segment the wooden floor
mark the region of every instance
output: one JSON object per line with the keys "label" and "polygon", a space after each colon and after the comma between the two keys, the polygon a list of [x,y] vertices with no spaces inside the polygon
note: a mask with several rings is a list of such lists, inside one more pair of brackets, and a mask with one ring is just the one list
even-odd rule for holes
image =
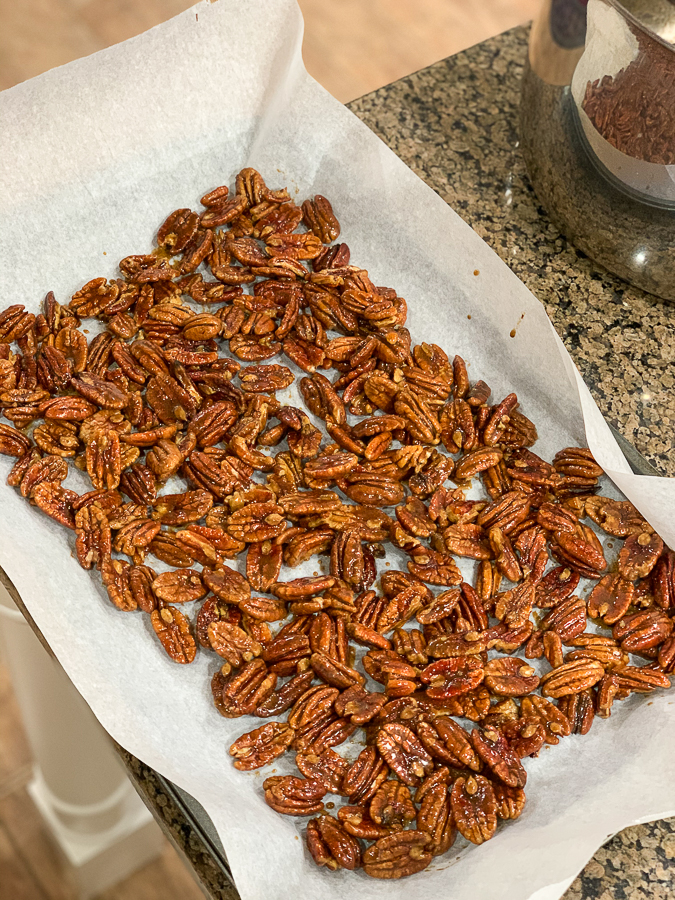
{"label": "wooden floor", "polygon": [[[308,71],[341,101],[345,102],[533,17],[541,0],[320,0],[299,0],[306,21],[304,55]],[[193,0],[0,0],[0,90],[144,31],[191,6]],[[0,900],[75,900],[67,866],[60,858],[25,789],[30,776],[30,755],[5,667],[0,662]],[[98,900],[198,900],[203,896],[168,843],[161,858],[102,895]]]}
{"label": "wooden floor", "polygon": [[[362,0],[299,0],[306,22],[304,54],[308,71],[341,101],[346,102],[533,17],[542,0]],[[173,16],[193,5],[193,0],[0,0],[0,90],[52,68],[137,34]]]}
{"label": "wooden floor", "polygon": [[[6,668],[0,661],[0,900],[77,900],[68,864],[60,855],[26,790],[31,774],[31,757]],[[167,842],[163,854],[155,861],[99,896],[96,900],[203,900],[203,895],[177,854]]]}

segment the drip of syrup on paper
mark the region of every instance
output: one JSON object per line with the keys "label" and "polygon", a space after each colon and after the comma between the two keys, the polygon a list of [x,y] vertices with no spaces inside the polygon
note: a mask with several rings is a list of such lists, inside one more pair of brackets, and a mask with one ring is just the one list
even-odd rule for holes
{"label": "drip of syrup on paper", "polygon": [[516,326],[510,332],[510,336],[511,338],[515,338],[517,333],[517,330],[524,317],[525,314],[523,313],[520,318]]}

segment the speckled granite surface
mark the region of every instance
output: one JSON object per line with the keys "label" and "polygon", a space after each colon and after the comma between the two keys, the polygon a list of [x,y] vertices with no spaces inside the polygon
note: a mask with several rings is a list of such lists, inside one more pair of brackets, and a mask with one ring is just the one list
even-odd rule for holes
{"label": "speckled granite surface", "polygon": [[[675,456],[671,455],[675,432],[675,308],[618,280],[571,247],[551,224],[532,192],[519,151],[517,126],[521,70],[526,46],[526,29],[518,28],[354,101],[350,106],[411,168],[443,197],[490,245],[541,300],[605,415],[663,474],[675,475]],[[627,829],[601,848],[568,890],[565,900],[671,900],[675,895],[675,818]],[[191,862],[209,895],[220,900],[231,900],[235,895],[222,875],[208,845],[165,791],[155,772],[119,748],[136,785],[175,842]]]}

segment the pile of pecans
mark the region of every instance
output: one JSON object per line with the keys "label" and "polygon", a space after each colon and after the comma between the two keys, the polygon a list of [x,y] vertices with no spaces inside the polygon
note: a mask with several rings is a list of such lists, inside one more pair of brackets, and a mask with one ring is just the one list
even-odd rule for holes
{"label": "pile of pecans", "polygon": [[[123,258],[119,280],[91,280],[62,307],[50,293],[37,317],[15,304],[0,314],[0,409],[0,452],[17,458],[7,481],[44,513],[74,532],[78,560],[85,569],[97,568],[115,607],[148,614],[161,646],[177,663],[190,664],[200,647],[223,660],[211,681],[215,706],[225,718],[253,715],[270,721],[238,738],[229,750],[239,770],[259,769],[292,749],[299,775],[269,777],[264,783],[265,801],[280,813],[308,817],[307,848],[319,866],[362,869],[375,878],[396,878],[421,871],[461,835],[478,845],[494,835],[499,819],[516,819],[524,808],[526,772],[521,760],[609,715],[614,701],[668,686],[675,662],[675,557],[632,505],[597,495],[600,470],[587,449],[563,448],[549,464],[530,450],[538,435],[513,394],[493,403],[487,383],[470,383],[464,361],[431,344],[413,345],[406,324],[406,303],[392,288],[376,287],[351,258],[330,203],[319,195],[297,207],[286,190],[269,190],[258,172],[247,168],[238,175],[233,195],[223,186],[202,197],[202,213],[179,208],[160,226],[154,253]],[[308,412],[276,399],[296,379],[290,367],[266,360],[284,356],[305,373],[298,384]],[[322,555],[329,558],[329,573],[280,581],[282,571]],[[623,544],[611,572],[590,521]],[[92,490],[80,495],[64,486],[70,460],[91,479]],[[362,728],[366,745],[352,762],[334,750]],[[406,560],[404,569],[376,571],[388,542]],[[105,328],[88,342],[80,320],[95,317]],[[463,579],[456,558],[476,561],[473,585]],[[596,583],[587,600],[575,593],[582,577]],[[485,499],[467,499],[468,487],[480,478]],[[246,552],[245,577],[227,562]],[[333,816],[327,793],[347,799]],[[146,563],[149,556],[168,564],[160,575]],[[180,608],[202,602],[191,622]]]}

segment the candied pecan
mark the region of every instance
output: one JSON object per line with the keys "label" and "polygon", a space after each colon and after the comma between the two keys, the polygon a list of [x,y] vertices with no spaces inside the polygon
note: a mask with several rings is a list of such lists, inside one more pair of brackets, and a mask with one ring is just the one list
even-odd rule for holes
{"label": "candied pecan", "polygon": [[296,765],[303,775],[310,780],[317,780],[323,783],[328,791],[335,793],[340,793],[344,776],[349,767],[348,762],[330,748],[326,748],[319,754],[309,751],[296,754]]}
{"label": "candied pecan", "polygon": [[285,723],[270,722],[243,735],[230,746],[229,754],[235,758],[234,767],[242,771],[250,771],[266,765],[286,752],[295,734],[294,730]]}
{"label": "candied pecan", "polygon": [[432,840],[428,848],[434,856],[442,855],[453,845],[457,834],[457,829],[450,810],[450,804],[446,784],[436,784],[424,795],[417,818],[417,825],[420,830],[429,834]]}
{"label": "candied pecan", "polygon": [[76,549],[78,560],[83,568],[89,569],[93,566],[100,566],[101,562],[111,554],[111,530],[106,515],[95,503],[77,511],[75,515]]}
{"label": "candied pecan", "polygon": [[417,735],[424,747],[434,759],[439,760],[447,765],[455,767],[460,767],[461,763],[457,756],[454,755],[441,738],[437,730],[433,724],[422,720],[417,725]]}
{"label": "candied pecan", "polygon": [[591,728],[595,714],[594,707],[593,692],[589,690],[583,692],[566,696],[559,701],[559,706],[570,722],[572,733],[586,734]]}
{"label": "candied pecan", "polygon": [[[537,585],[535,589],[535,605],[544,608],[550,608],[573,594],[579,582],[580,575],[568,567],[558,566],[547,573]],[[601,578],[600,585],[605,580]]]}
{"label": "candied pecan", "polygon": [[481,662],[473,656],[440,659],[424,668],[420,674],[420,679],[427,685],[426,694],[433,699],[442,699],[452,697],[475,689],[483,680],[485,671]]}
{"label": "candied pecan", "polygon": [[590,539],[591,532],[587,534],[588,540],[575,533],[557,531],[554,535],[555,542],[551,545],[551,555],[558,561],[571,567],[585,577],[596,579],[600,577],[607,564],[601,546],[597,543],[592,543]]}
{"label": "candied pecan", "polygon": [[395,833],[379,839],[363,853],[363,868],[366,874],[372,877],[387,879],[395,879],[412,875],[425,869],[431,861],[432,855],[429,847],[433,842],[433,837],[422,831],[409,830]]}
{"label": "candied pecan", "polygon": [[71,386],[83,397],[95,405],[105,409],[122,410],[127,402],[127,394],[112,383],[91,372],[83,372],[73,376],[71,380]]}
{"label": "candied pecan", "polygon": [[495,606],[495,617],[511,627],[518,627],[524,625],[528,619],[535,599],[535,587],[529,579],[516,587],[497,596]]}
{"label": "candied pecan", "polygon": [[156,499],[153,504],[154,509],[152,515],[153,519],[165,525],[179,525],[198,521],[213,507],[213,497],[209,492],[202,490],[195,490],[177,494],[163,495]]}
{"label": "candied pecan", "polygon": [[60,483],[65,479],[68,473],[67,463],[61,457],[49,455],[43,458],[37,458],[27,457],[25,462],[29,463],[20,481],[20,492],[22,496],[30,498],[34,489],[39,484],[45,482]]}
{"label": "candied pecan", "polygon": [[616,671],[613,676],[616,680],[617,693],[622,692],[650,693],[657,688],[669,688],[671,683],[670,678],[661,672],[646,666],[639,667],[635,666],[625,666]]}
{"label": "candied pecan", "polygon": [[614,625],[613,636],[616,640],[621,642],[621,648],[629,653],[641,653],[657,646],[669,637],[673,629],[673,622],[661,609],[651,609],[625,616]]}
{"label": "candied pecan", "polygon": [[310,671],[295,676],[283,685],[279,690],[272,693],[255,709],[255,715],[262,718],[277,715],[289,709],[309,688],[314,677],[314,673]]}
{"label": "candied pecan", "polygon": [[311,665],[315,673],[327,683],[344,690],[355,684],[363,686],[365,683],[365,678],[357,671],[322,653],[312,653],[310,660]]}
{"label": "candied pecan", "polygon": [[522,660],[512,657],[505,657],[491,660],[485,667],[485,683],[494,693],[504,696],[521,696],[537,689],[539,681],[534,669]]}
{"label": "candied pecan", "polygon": [[263,649],[262,645],[237,626],[226,621],[216,620],[208,624],[208,636],[210,644],[217,654],[227,660],[230,666],[238,668],[261,654]]}
{"label": "candied pecan", "polygon": [[603,497],[589,497],[584,505],[585,513],[605,531],[613,536],[621,538],[651,530],[636,508],[629,501],[618,501]]}
{"label": "candied pecan", "polygon": [[493,627],[484,632],[483,637],[487,649],[496,649],[502,652],[510,652],[517,649],[527,642],[533,632],[534,628],[533,623],[529,620],[520,626],[509,626],[503,623]]}
{"label": "candied pecan", "polygon": [[500,732],[486,727],[482,732],[475,728],[471,733],[471,741],[478,755],[490,769],[499,780],[514,788],[523,788],[526,782],[527,775],[518,758]]}
{"label": "candied pecan", "polygon": [[0,343],[9,344],[16,341],[27,333],[33,325],[35,321],[35,316],[31,313],[25,312],[25,307],[20,304],[15,304],[5,309],[0,315]]}
{"label": "candied pecan", "polygon": [[273,776],[266,779],[263,785],[266,803],[278,812],[288,815],[294,815],[305,816],[320,812],[324,806],[322,800],[326,792],[325,786],[321,782],[289,776]]}
{"label": "candied pecan", "polygon": [[[484,632],[468,631],[457,634],[442,634],[435,637],[430,636],[427,647],[428,655],[443,660],[447,658],[455,658],[476,656],[484,653],[494,641],[499,642],[499,637],[504,641],[511,633],[507,632],[494,639],[493,634],[497,629],[506,626],[496,626],[495,628]],[[522,643],[518,641],[508,649],[515,649]],[[524,637],[522,642],[528,638]]]}
{"label": "candied pecan", "polygon": [[168,572],[158,576],[153,582],[152,587],[153,591],[158,598],[167,603],[188,602],[201,598],[208,592],[202,581],[201,575],[198,571],[188,568],[180,568],[172,572]]}
{"label": "candied pecan", "polygon": [[500,728],[508,742],[511,749],[519,759],[528,756],[537,756],[547,738],[545,727],[538,719],[522,717],[504,723]]}
{"label": "candied pecan", "polygon": [[309,657],[311,652],[309,640],[305,634],[289,634],[285,635],[281,632],[264,648],[263,657],[273,671],[280,675],[291,675],[296,671],[299,662]]}
{"label": "candied pecan", "polygon": [[605,674],[603,665],[594,659],[579,659],[568,662],[548,673],[541,679],[542,696],[558,698],[583,691],[597,683]]}
{"label": "candied pecan", "polygon": [[307,577],[295,579],[289,582],[276,582],[271,586],[270,591],[276,596],[284,600],[293,601],[315,596],[331,587],[335,584],[335,578],[331,576],[311,576]]}
{"label": "candied pecan", "polygon": [[514,820],[520,816],[524,808],[526,800],[525,794],[522,788],[513,787],[500,782],[495,782],[492,786],[495,797],[497,817],[506,820]]}
{"label": "candied pecan", "polygon": [[452,586],[462,583],[462,573],[450,555],[421,547],[419,552],[413,552],[413,561],[407,564],[409,572],[427,583],[440,586]]}
{"label": "candied pecan", "polygon": [[151,614],[151,620],[153,628],[166,652],[173,661],[183,664],[192,663],[196,654],[196,644],[190,630],[188,621],[180,611],[170,606],[165,606],[160,609],[153,610]]}
{"label": "candied pecan", "polygon": [[138,608],[147,613],[151,613],[157,606],[157,600],[152,589],[152,584],[156,577],[156,572],[148,566],[142,565],[131,566],[128,578],[129,586],[129,590]]}
{"label": "candied pecan", "polygon": [[571,727],[569,721],[562,711],[544,698],[534,694],[523,698],[521,705],[521,712],[523,717],[540,722],[543,726],[546,732],[545,740],[547,744],[558,744],[560,736],[568,736],[571,732]]}
{"label": "candied pecan", "polygon": [[348,833],[340,822],[329,815],[324,814],[315,819],[310,820],[307,827],[307,842],[308,848],[315,862],[320,866],[326,866],[331,869],[344,868],[350,870],[357,868],[361,861],[361,849],[359,843],[352,835]]}
{"label": "candied pecan", "polygon": [[368,746],[362,750],[357,758],[352,764],[344,776],[342,787],[343,791],[349,798],[351,803],[358,803],[365,802],[370,799],[383,781],[387,778],[389,768],[373,746]]}
{"label": "candied pecan", "polygon": [[540,624],[541,630],[545,631],[552,630],[558,635],[564,643],[568,643],[584,631],[586,624],[586,605],[581,598],[571,595],[549,611]]}
{"label": "candied pecan", "polygon": [[251,587],[244,577],[234,569],[224,566],[215,571],[204,569],[202,574],[204,585],[218,597],[228,603],[236,604],[251,597]]}
{"label": "candied pecan", "polygon": [[417,811],[413,803],[409,788],[405,784],[392,780],[385,780],[371,798],[369,806],[370,818],[378,825],[390,828],[395,825],[407,825],[416,818]]}
{"label": "candied pecan", "polygon": [[663,550],[664,545],[662,540],[656,533],[644,531],[630,535],[626,540],[619,554],[618,563],[618,571],[626,580],[631,581],[646,577],[653,569]]}
{"label": "candied pecan", "polygon": [[450,796],[452,814],[458,830],[465,838],[475,844],[480,844],[494,836],[497,825],[497,803],[492,785],[486,778],[480,775],[470,775],[468,778],[460,777],[454,782]]}
{"label": "candied pecan", "polygon": [[400,830],[400,826],[387,827],[379,825],[372,821],[364,805],[348,805],[342,807],[337,811],[338,819],[348,833],[355,837],[370,840],[374,840]]}
{"label": "candied pecan", "polygon": [[239,672],[230,676],[226,681],[222,689],[222,697],[219,707],[221,714],[229,718],[234,718],[250,714],[272,694],[276,686],[277,678],[276,674],[267,671],[266,663],[259,658],[246,663]]}
{"label": "candied pecan", "polygon": [[321,195],[316,195],[313,200],[306,200],[302,205],[302,211],[305,224],[324,244],[328,244],[337,239],[340,233],[340,226],[329,201]]}
{"label": "candied pecan", "polygon": [[0,423],[0,453],[11,456],[20,457],[29,450],[31,443],[29,438],[13,427]]}
{"label": "candied pecan", "polygon": [[75,531],[75,522],[73,512],[73,504],[77,498],[77,494],[72,491],[65,489],[57,482],[41,482],[34,490],[32,494],[32,500],[40,510],[56,521],[70,529]]}
{"label": "candied pecan", "polygon": [[382,693],[371,693],[366,691],[358,685],[353,685],[342,692],[336,700],[334,706],[338,716],[348,716],[352,722],[358,725],[362,725],[373,719],[379,712],[387,701],[387,695]]}
{"label": "candied pecan", "polygon": [[404,783],[411,785],[418,785],[423,777],[433,768],[433,761],[413,732],[405,726],[397,723],[390,723],[383,726],[378,733],[376,742],[378,750],[386,762]]}

